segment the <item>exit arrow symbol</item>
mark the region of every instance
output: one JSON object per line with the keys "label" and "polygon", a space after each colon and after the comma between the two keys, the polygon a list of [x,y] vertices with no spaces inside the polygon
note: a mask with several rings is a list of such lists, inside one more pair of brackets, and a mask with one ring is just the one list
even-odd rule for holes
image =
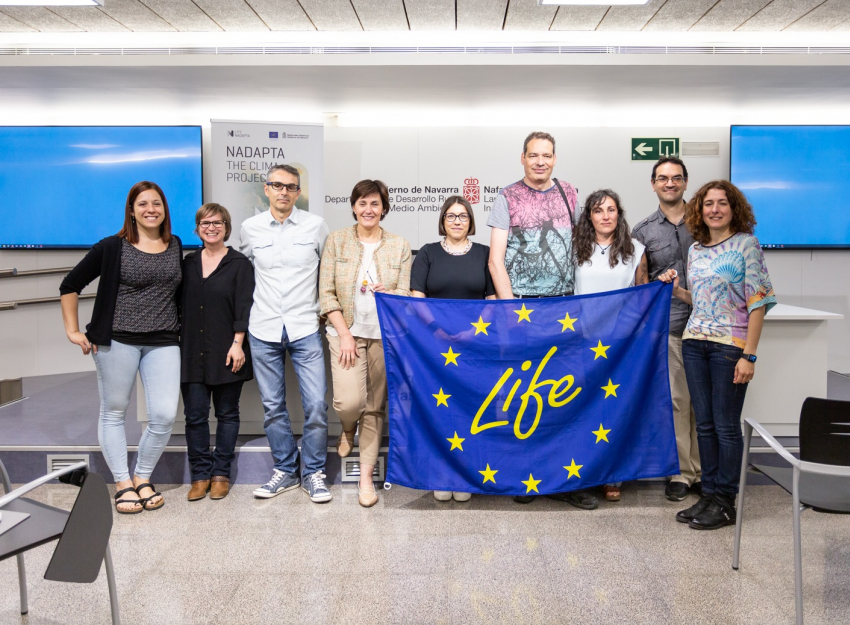
{"label": "exit arrow symbol", "polygon": [[653,151],[653,147],[647,146],[645,142],[641,142],[638,146],[635,147],[635,151],[642,156],[644,156],[649,152]]}

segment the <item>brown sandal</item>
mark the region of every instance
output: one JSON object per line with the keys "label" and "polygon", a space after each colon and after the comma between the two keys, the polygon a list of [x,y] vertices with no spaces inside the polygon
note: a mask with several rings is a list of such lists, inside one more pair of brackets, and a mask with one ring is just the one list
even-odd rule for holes
{"label": "brown sandal", "polygon": [[621,497],[620,488],[614,485],[605,485],[601,488],[605,497],[606,501],[611,501],[613,502],[620,501]]}

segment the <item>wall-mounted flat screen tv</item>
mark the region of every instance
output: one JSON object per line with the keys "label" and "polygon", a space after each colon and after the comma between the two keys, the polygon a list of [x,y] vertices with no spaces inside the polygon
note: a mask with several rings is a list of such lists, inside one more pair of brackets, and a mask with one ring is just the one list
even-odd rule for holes
{"label": "wall-mounted flat screen tv", "polygon": [[[757,224],[755,233],[763,247],[772,249],[783,248],[811,249],[818,248],[850,248],[850,126],[829,126],[742,125],[731,127],[730,180],[744,192],[754,208]],[[825,211],[818,207],[831,207]]]}
{"label": "wall-mounted flat screen tv", "polygon": [[123,225],[124,208],[129,190],[137,181],[148,180],[157,183],[166,195],[172,220],[172,229],[189,247],[200,243],[193,233],[195,212],[203,201],[201,126],[0,126],[0,249],[88,248],[105,236],[116,234]]}

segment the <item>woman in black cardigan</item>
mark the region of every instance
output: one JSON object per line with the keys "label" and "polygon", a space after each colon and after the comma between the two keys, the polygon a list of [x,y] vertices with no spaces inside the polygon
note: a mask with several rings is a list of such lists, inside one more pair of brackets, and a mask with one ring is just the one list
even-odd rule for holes
{"label": "woman in black cardigan", "polygon": [[[221,499],[229,493],[231,468],[239,429],[239,400],[243,383],[253,377],[248,343],[245,339],[253,299],[254,281],[253,267],[248,258],[234,249],[224,245],[231,233],[231,218],[227,209],[216,203],[203,204],[196,214],[196,231],[204,244],[203,248],[188,255],[183,262],[182,313],[181,335],[182,358],[181,387],[185,409],[187,442],[192,484],[188,496],[189,501],[201,500],[209,490],[211,499]],[[211,395],[217,421],[215,450],[210,452],[209,412]]]}

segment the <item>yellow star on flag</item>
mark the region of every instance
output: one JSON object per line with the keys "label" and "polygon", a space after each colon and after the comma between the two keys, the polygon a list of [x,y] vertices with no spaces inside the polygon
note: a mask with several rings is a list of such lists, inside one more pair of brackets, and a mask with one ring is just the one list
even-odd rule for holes
{"label": "yellow star on flag", "polygon": [[487,327],[492,323],[482,321],[484,320],[480,315],[478,322],[472,322],[471,325],[476,328],[475,336],[476,335],[483,332],[486,336],[488,334]]}
{"label": "yellow star on flag", "polygon": [[607,437],[607,435],[612,429],[604,429],[602,424],[600,423],[599,430],[591,432],[596,435],[596,444],[602,440],[606,442],[610,442]]}
{"label": "yellow star on flag", "polygon": [[539,493],[537,486],[542,480],[535,480],[531,473],[528,480],[521,482],[527,486],[527,493],[534,491]]}
{"label": "yellow star on flag", "polygon": [[612,396],[617,397],[616,390],[621,384],[613,384],[610,378],[606,386],[601,387],[606,393],[605,398]]}
{"label": "yellow star on flag", "polygon": [[571,465],[563,467],[568,471],[568,479],[574,476],[580,479],[579,471],[584,465],[576,465],[574,459],[571,459]]}
{"label": "yellow star on flag", "polygon": [[514,310],[515,313],[518,314],[518,324],[523,320],[530,322],[530,315],[533,311],[533,309],[527,309],[524,302],[520,310]]}
{"label": "yellow star on flag", "polygon": [[450,451],[456,449],[463,451],[462,444],[465,440],[464,438],[459,438],[457,433],[455,430],[453,438],[447,438],[446,440],[450,442],[451,446]]}
{"label": "yellow star on flag", "polygon": [[484,476],[483,483],[490,481],[496,483],[494,478],[498,470],[492,470],[487,463],[486,469],[478,472]]}
{"label": "yellow star on flag", "polygon": [[437,399],[437,406],[443,405],[448,407],[447,400],[452,395],[444,394],[442,387],[440,390],[438,394],[433,394],[431,395]]}
{"label": "yellow star on flag", "polygon": [[597,346],[598,347],[590,348],[595,354],[594,361],[600,357],[607,358],[606,350],[611,346],[604,346],[600,339]]}
{"label": "yellow star on flag", "polygon": [[447,353],[441,353],[442,356],[445,357],[446,361],[444,367],[451,363],[458,366],[457,357],[461,354],[459,353],[453,352],[451,345]]}
{"label": "yellow star on flag", "polygon": [[575,332],[574,325],[578,318],[571,318],[568,312],[567,312],[564,319],[558,320],[562,325],[562,332],[569,328],[571,330]]}

